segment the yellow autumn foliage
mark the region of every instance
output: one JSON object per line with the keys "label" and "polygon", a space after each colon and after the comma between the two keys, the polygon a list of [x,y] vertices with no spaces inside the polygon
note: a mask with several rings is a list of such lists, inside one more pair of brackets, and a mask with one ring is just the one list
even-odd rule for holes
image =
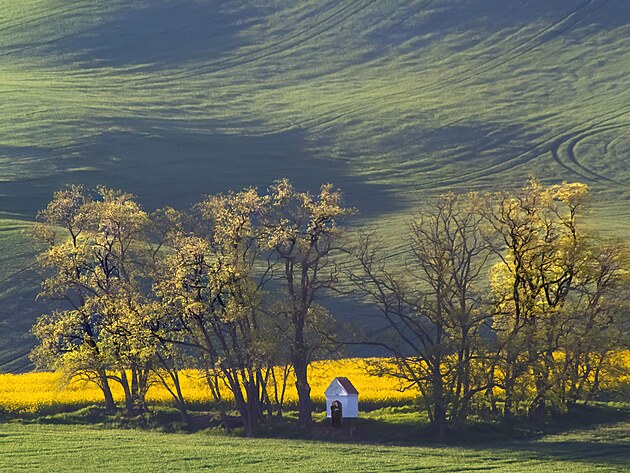
{"label": "yellow autumn foliage", "polygon": [[[0,411],[38,413],[101,403],[103,399],[102,392],[95,384],[77,379],[69,384],[64,383],[62,374],[51,372],[39,372],[24,374],[0,374]],[[366,368],[369,360],[356,358],[311,363],[309,374],[313,401],[324,402],[324,392],[334,377],[344,376],[350,379],[359,392],[359,401],[381,405],[390,404],[412,403],[418,395],[418,391],[413,389],[402,391],[396,377],[369,375]],[[610,372],[602,373],[603,389],[616,389],[630,386],[630,350],[612,355]],[[185,370],[181,376],[182,391],[189,403],[205,403],[213,400],[202,373],[196,370]],[[172,403],[172,397],[161,384],[155,383],[149,388],[147,399],[149,403]],[[293,377],[288,382],[285,403],[294,403],[298,400]],[[111,385],[115,399],[119,402],[123,402],[124,396],[122,389],[113,381]],[[229,392],[225,388],[223,392],[224,398],[229,399]]]}

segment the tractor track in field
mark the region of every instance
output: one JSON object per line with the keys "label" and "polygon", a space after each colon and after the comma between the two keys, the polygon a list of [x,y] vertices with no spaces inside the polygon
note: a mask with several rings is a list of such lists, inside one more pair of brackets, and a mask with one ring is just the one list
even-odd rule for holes
{"label": "tractor track in field", "polygon": [[[599,174],[591,170],[579,162],[575,154],[574,148],[581,141],[595,134],[611,130],[618,129],[630,126],[630,123],[619,123],[609,124],[613,121],[623,117],[630,113],[630,106],[625,106],[607,114],[603,114],[584,122],[577,126],[588,125],[579,129],[557,136],[551,147],[552,155],[555,161],[566,169],[573,173],[580,175],[586,179],[595,181],[599,180],[619,184],[615,180]],[[562,154],[566,154],[567,163],[562,158]],[[566,148],[566,153],[561,153],[562,148]],[[589,123],[596,120],[598,120],[594,123]]]}
{"label": "tractor track in field", "polygon": [[625,133],[620,133],[615,136],[609,141],[605,143],[604,148],[604,154],[608,153],[610,147],[618,140],[623,136],[626,136],[630,134],[630,132],[623,132]]}
{"label": "tractor track in field", "polygon": [[[547,41],[567,31],[610,2],[610,0],[605,0],[599,4],[594,0],[589,0],[553,24],[545,28],[500,56],[484,63],[491,66],[474,75],[487,73],[539,47]],[[529,148],[523,152],[507,160],[480,170],[470,172],[460,177],[438,181],[432,181],[432,185],[455,185],[465,183],[468,179],[484,177],[488,171],[492,175],[502,172],[516,166],[522,165],[542,154],[550,147],[555,160],[561,165],[571,172],[589,180],[605,180],[611,182],[615,181],[590,171],[586,171],[574,156],[569,155],[570,165],[563,163],[557,155],[557,148],[554,152],[554,144],[560,139],[565,142],[568,137],[562,136],[546,140]],[[456,73],[445,80],[422,87],[423,92],[411,95],[400,92],[382,95],[382,98],[391,99],[405,95],[403,101],[407,102],[423,95],[428,91],[438,91],[450,86],[464,83],[470,80],[470,73]],[[561,31],[528,49],[520,52],[517,56],[505,57],[529,43],[548,34],[569,19],[573,19],[572,23],[563,26]],[[366,105],[331,118],[325,122],[329,126],[334,121],[346,116],[362,112],[371,106]],[[595,7],[577,18],[574,18],[577,13],[590,6]],[[595,117],[575,126],[579,126],[602,117]],[[459,122],[467,120],[463,118],[455,121]],[[505,41],[515,35],[510,35]],[[392,104],[390,99],[388,106]]]}
{"label": "tractor track in field", "polygon": [[[513,168],[523,165],[540,156],[549,152],[553,153],[553,149],[555,144],[567,141],[567,136],[572,137],[575,133],[579,133],[598,125],[615,119],[626,114],[630,109],[626,106],[613,111],[613,112],[589,119],[562,132],[544,140],[530,147],[518,154],[499,163],[465,173],[453,178],[440,179],[431,181],[430,185],[433,187],[443,187],[457,185],[462,185],[472,180],[492,176]],[[567,168],[567,164],[560,164],[575,174],[581,175],[580,171],[573,168]],[[591,121],[602,119],[595,125],[588,125]],[[592,181],[593,177],[581,176]],[[607,179],[611,183],[619,184],[620,183]],[[578,131],[574,130],[578,127]]]}
{"label": "tractor track in field", "polygon": [[[49,19],[77,11],[77,9],[73,7],[80,4],[85,6],[85,0],[75,0],[73,1],[69,1],[63,6],[67,8],[50,8],[39,13],[45,13],[34,18],[33,15],[24,15],[19,18],[10,18],[12,19],[0,23],[0,34],[16,28],[21,28],[40,21]],[[22,21],[27,18],[31,20]],[[50,12],[47,15],[46,12]],[[4,27],[5,25],[9,26]]]}
{"label": "tractor track in field", "polygon": [[[416,93],[410,94],[406,91],[386,93],[378,97],[388,101],[389,108],[397,102],[408,102],[416,98],[424,96],[428,92],[438,92],[446,88],[467,83],[477,79],[471,79],[471,75],[477,76],[481,74],[486,74],[534,50],[554,38],[568,31],[610,2],[612,0],[604,0],[598,4],[596,0],[588,0],[550,25],[537,32],[517,45],[504,52],[500,55],[481,64],[477,67],[485,68],[480,71],[475,70],[473,75],[470,71],[456,73],[442,80],[421,86],[415,89]],[[323,125],[329,126],[336,121],[349,115],[359,114],[371,108],[370,103],[339,114],[339,110],[306,120],[301,123],[316,123],[315,125],[305,127],[305,129],[313,130]],[[519,36],[517,32],[501,39],[501,44]],[[528,47],[524,50],[521,49],[540,38],[544,38],[544,40]],[[317,124],[317,118],[327,118],[323,121]],[[563,28],[550,36],[550,34],[559,27]],[[572,20],[570,24],[566,23]]]}
{"label": "tractor track in field", "polygon": [[[593,13],[601,8],[612,0],[604,0],[591,11],[587,12],[578,18],[571,24],[565,27],[557,34],[547,38],[543,41],[521,52],[516,56],[509,56],[515,51],[556,29],[560,25],[577,14],[582,10],[591,5],[596,4],[597,0],[589,0],[552,24],[537,32],[519,44],[502,53],[502,54],[483,63],[477,67],[491,66],[479,72],[475,71],[474,75],[476,76],[490,72],[539,47],[549,40],[569,30]],[[451,86],[463,84],[471,80],[471,71],[456,73],[438,82],[427,84],[415,89],[416,92],[422,91],[422,93],[409,94],[408,91],[403,91],[383,94],[379,98],[388,100],[388,106],[392,105],[391,99],[395,99],[405,96],[399,101],[406,103],[415,98],[423,96],[426,92],[437,92]],[[353,113],[358,113],[370,108],[370,105],[364,105],[342,114],[331,120],[327,120],[326,124]],[[518,33],[514,33],[500,40],[502,44],[519,35]],[[425,6],[432,2],[429,1]],[[495,61],[499,61],[498,65]]]}
{"label": "tractor track in field", "polygon": [[[223,72],[255,62],[290,50],[324,34],[359,13],[376,4],[379,0],[369,0],[365,2],[361,0],[355,0],[350,3],[338,9],[327,17],[306,28],[302,29],[297,33],[251,52],[241,55],[237,58],[227,58],[200,66],[187,72],[182,71],[172,74],[165,74],[161,76],[159,81],[151,82],[152,85],[159,85],[175,80],[187,80],[204,75]],[[358,8],[351,9],[361,3]],[[324,29],[317,29],[323,25]],[[309,36],[303,37],[306,33]]]}
{"label": "tractor track in field", "polygon": [[[237,67],[281,53],[323,34],[353,16],[364,10],[376,2],[372,0],[364,4],[360,0],[356,0],[336,11],[308,28],[263,48],[253,51],[242,60],[234,62],[234,58],[229,58],[209,64],[200,69],[163,76],[159,82],[149,81],[156,86],[167,83],[174,79],[185,79],[210,72],[217,72]],[[592,5],[596,5],[596,9],[601,8],[611,0],[605,0],[597,6],[596,0],[588,0],[560,19],[517,45],[509,49],[501,55],[481,64],[480,67],[489,66],[474,75],[487,73],[514,59],[511,54],[556,28],[582,11]],[[441,81],[419,87],[416,91],[442,90],[447,86],[460,84],[470,80],[470,72],[459,72]],[[369,104],[341,113],[337,110],[325,114],[320,118],[327,118],[322,122],[318,123],[317,117],[307,119],[301,123],[317,123],[314,127],[330,124],[352,114],[360,113],[370,108]],[[406,102],[424,94],[409,95],[404,92],[395,92],[381,96],[385,99],[397,98],[403,95]],[[565,27],[562,32],[566,31],[593,12],[588,12],[578,18],[571,24]],[[427,7],[434,0],[429,0],[416,9],[414,14]],[[228,65],[214,71],[207,70],[223,63]],[[500,41],[505,42],[519,34],[515,33]],[[306,38],[302,38],[305,33],[315,32]],[[524,54],[533,48],[529,48],[519,54]],[[539,47],[542,42],[532,47]],[[324,29],[316,30],[323,25]],[[297,38],[302,40],[294,43]],[[82,2],[77,0],[74,4]]]}
{"label": "tractor track in field", "polygon": [[[209,74],[220,73],[265,59],[301,46],[307,42],[320,36],[372,6],[378,3],[378,0],[368,0],[365,4],[350,12],[342,18],[337,18],[340,13],[361,2],[361,0],[356,0],[333,13],[328,17],[305,29],[296,34],[272,44],[243,55],[238,58],[228,58],[198,67],[187,72],[181,71],[170,75],[166,74],[161,75],[160,80],[150,82],[150,86],[161,86],[169,83],[174,80],[190,79]],[[426,0],[414,13],[421,11],[435,0]],[[322,25],[326,27],[304,38],[300,37]],[[227,66],[217,68],[215,67],[222,64]],[[333,20],[333,24],[325,24]],[[291,43],[296,39],[300,41]],[[282,48],[273,50],[279,46]],[[241,60],[244,56],[246,60]]]}
{"label": "tractor track in field", "polygon": [[[599,5],[595,4],[597,0],[589,0],[576,9],[556,22],[541,30],[520,44],[502,53],[502,54],[479,65],[476,70],[474,76],[476,76],[494,71],[502,66],[511,62],[520,57],[533,51],[553,39],[565,33],[587,18],[610,2],[612,0],[604,0]],[[594,4],[597,5],[593,9],[576,18],[573,22],[567,25],[563,24],[576,15],[582,10]],[[463,76],[463,80],[448,85],[460,85],[471,81],[471,75]],[[528,46],[531,42],[539,39],[543,40],[531,46]],[[523,48],[524,46],[526,50],[518,51]],[[489,66],[484,69],[485,66]]]}
{"label": "tractor track in field", "polygon": [[[193,70],[181,71],[171,74],[162,74],[159,81],[151,82],[155,86],[175,80],[188,79],[197,76],[232,69],[288,50],[325,33],[378,1],[379,0],[371,0],[355,9],[353,7],[364,2],[364,0],[354,0],[338,9],[327,17],[306,28],[302,29],[297,32],[274,43],[244,54],[236,58],[227,58],[201,66]],[[76,35],[76,33],[56,38],[45,42],[18,49],[0,53],[0,57],[17,53],[53,44],[58,41]],[[22,27],[27,24],[36,22],[75,11],[73,8],[67,8],[61,11],[57,10],[49,15],[40,16],[24,23],[6,28]],[[294,41],[320,27],[321,25],[326,27],[296,43]],[[159,32],[140,37],[141,40],[163,33]],[[70,5],[84,4],[86,0],[76,0]],[[336,17],[351,9],[350,13],[340,19]],[[216,67],[226,63],[225,67]],[[326,24],[332,20],[333,24]],[[294,31],[299,29],[294,27]]]}
{"label": "tractor track in field", "polygon": [[[622,107],[610,113],[603,114],[589,119],[575,126],[560,134],[540,142],[511,158],[483,169],[472,171],[454,178],[435,181],[431,180],[431,185],[442,186],[464,184],[471,179],[481,178],[503,172],[514,167],[521,166],[543,154],[550,151],[555,162],[571,173],[589,181],[604,181],[619,185],[620,183],[610,178],[595,172],[580,163],[575,154],[574,149],[578,142],[593,134],[626,127],[630,124],[606,124],[629,113],[630,107]],[[305,128],[313,132],[320,132],[330,127],[332,123],[346,116],[362,112],[370,106],[364,106],[348,110],[340,114],[328,113],[293,125],[284,130],[302,126],[306,123],[318,122]],[[469,118],[460,118],[444,125],[440,130],[465,121]],[[562,149],[567,143],[566,160],[562,156]],[[429,135],[437,130],[429,130]],[[590,123],[595,120],[599,120],[595,123]]]}
{"label": "tractor track in field", "polygon": [[[490,67],[480,71],[475,70],[474,75],[482,74],[489,72],[514,59],[510,54],[526,45],[557,27],[560,24],[584,8],[598,0],[589,0],[559,20],[537,32],[517,45],[504,52],[500,55],[480,64],[477,68],[492,65]],[[467,71],[456,73],[439,81],[424,85],[416,89],[416,91],[422,90],[423,94],[417,94],[411,95],[406,91],[396,92],[383,95],[382,98],[391,99],[405,95],[404,102],[423,95],[426,92],[439,91],[448,86],[458,85],[464,83],[471,78],[471,71]],[[520,36],[517,31],[501,39],[499,43],[505,43],[516,37]],[[519,56],[528,52],[544,43],[544,42],[531,47],[521,54]],[[588,16],[587,13],[577,21],[580,21]],[[493,64],[498,60],[501,64]],[[604,0],[604,4],[611,0]]]}
{"label": "tractor track in field", "polygon": [[[13,19],[5,23],[18,23],[16,24],[11,24],[5,28],[1,28],[2,24],[0,24],[0,34],[3,34],[15,28],[23,28],[31,24],[35,24],[39,22],[74,13],[81,11],[81,8],[77,9],[76,6],[81,5],[85,5],[85,0],[74,0],[66,4],[63,9],[57,8],[48,10],[50,13],[39,16],[23,22]],[[53,44],[61,40],[69,38],[76,35],[74,32],[73,34],[63,35],[50,40],[7,51],[0,52],[0,57],[5,57],[21,53],[25,51],[33,50]],[[26,15],[21,18],[29,18]]]}
{"label": "tractor track in field", "polygon": [[387,27],[390,31],[391,30],[395,29],[401,25],[410,18],[414,17],[416,15],[422,11],[427,7],[435,1],[433,0],[427,0],[421,3],[418,8],[417,8],[412,12],[408,12],[404,14],[402,19],[396,23],[392,24]]}
{"label": "tractor track in field", "polygon": [[[575,148],[580,142],[598,134],[608,131],[624,128],[630,126],[630,123],[610,125],[600,127],[601,124],[594,125],[585,129],[572,133],[558,140],[552,148],[552,154],[555,161],[569,171],[582,177],[588,180],[597,181],[605,181],[617,184],[621,184],[618,181],[600,174],[592,170],[580,163],[575,153]],[[563,155],[566,156],[567,163],[563,159]],[[563,147],[567,150],[563,153],[562,151]]]}
{"label": "tractor track in field", "polygon": [[[479,75],[487,74],[514,60],[539,48],[548,41],[565,33],[605,6],[610,4],[611,0],[588,0],[578,4],[570,11],[564,11],[558,19],[492,58],[480,63],[473,72],[456,70],[450,76],[415,88],[410,83],[409,90],[416,92],[412,95],[404,91],[384,92],[379,98],[387,101],[387,108],[395,107],[397,103],[408,102],[423,96],[428,92],[443,90],[448,87],[477,80]],[[238,58],[230,57],[195,68],[164,75],[154,82],[151,78],[144,78],[146,85],[168,84],[173,80],[186,79],[205,74],[232,69],[276,55],[300,46],[327,32],[375,4],[376,0],[363,1],[356,0],[344,5],[302,30],[294,27],[289,35],[273,43],[249,52]],[[567,148],[566,156],[562,155],[563,144],[586,130],[578,130],[535,145],[504,162],[494,164],[486,169],[495,175],[495,169],[511,165],[519,165],[532,159],[531,155],[541,150],[546,144],[550,146],[554,159],[562,166],[573,173],[592,180],[606,180],[604,176],[597,175],[579,163],[573,151],[574,145]],[[266,135],[298,128],[309,130],[313,133],[324,133],[336,123],[354,115],[359,120],[370,120],[370,111],[378,112],[374,103],[366,102],[361,104],[327,112],[281,128],[272,129]],[[520,37],[519,30],[502,38],[499,42],[505,44],[511,42]],[[426,8],[434,0],[429,0],[413,7],[414,15]],[[64,11],[52,13],[48,16],[53,17],[73,10],[67,7]],[[465,176],[476,175],[484,170],[469,171]],[[476,57],[481,58],[488,51],[484,48]],[[34,22],[43,20],[45,16],[31,20]],[[83,0],[74,1],[71,5],[81,4]],[[405,15],[398,23],[404,22],[409,16]],[[459,118],[457,122],[464,121],[468,118]],[[448,177],[445,181],[452,182]]]}
{"label": "tractor track in field", "polygon": [[[418,97],[422,97],[428,92],[439,92],[451,87],[473,82],[481,75],[489,73],[538,48],[557,36],[561,33],[565,33],[587,18],[592,14],[610,2],[612,0],[603,0],[601,4],[596,4],[597,0],[588,0],[557,21],[537,32],[517,45],[500,54],[500,55],[481,63],[472,70],[457,72],[438,81],[416,88],[412,95],[407,91],[400,91],[381,96],[385,99],[390,99],[389,105],[397,103],[406,103]],[[583,9],[595,4],[595,8],[576,19],[570,25],[566,26],[557,34],[546,36]],[[505,43],[511,39],[519,36],[518,31],[501,39],[499,43]],[[530,46],[514,55],[515,51],[527,46],[541,37],[545,37],[544,40]],[[478,67],[486,67],[479,72]]]}

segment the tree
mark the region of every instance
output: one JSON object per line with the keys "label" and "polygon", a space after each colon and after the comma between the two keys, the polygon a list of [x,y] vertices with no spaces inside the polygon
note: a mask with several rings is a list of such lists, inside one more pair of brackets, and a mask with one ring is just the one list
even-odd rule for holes
{"label": "tree", "polygon": [[559,351],[563,354],[556,359],[558,373],[554,388],[560,403],[570,408],[579,400],[590,400],[599,388],[601,372],[613,352],[627,346],[627,330],[630,295],[627,290],[630,284],[629,263],[630,254],[627,243],[599,238],[590,238],[584,249],[584,262],[567,299],[562,317],[567,328],[563,330]]}
{"label": "tree", "polygon": [[[574,399],[592,372],[592,368],[581,366],[584,361],[593,358],[602,360],[599,332],[610,335],[607,322],[616,308],[622,294],[621,274],[624,270],[619,245],[607,243],[595,234],[584,229],[580,220],[588,201],[588,186],[578,183],[565,183],[544,188],[537,180],[532,180],[515,195],[500,193],[486,196],[486,205],[479,205],[493,232],[494,252],[500,260],[493,269],[493,289],[496,312],[492,326],[497,331],[496,360],[505,394],[504,415],[509,418],[519,403],[524,404],[531,416],[562,412],[566,407],[568,389]],[[533,385],[533,396],[527,396],[529,384]]]}
{"label": "tree", "polygon": [[265,202],[253,188],[241,192],[209,197],[195,207],[193,214],[184,217],[191,223],[188,228],[179,221],[174,224],[169,243],[173,251],[169,254],[165,254],[154,289],[163,308],[163,318],[158,321],[158,336],[163,342],[188,346],[200,353],[209,386],[217,401],[222,401],[217,380],[221,379],[232,393],[247,435],[253,435],[262,412],[261,403],[266,393],[265,377],[261,374],[268,358],[268,324],[261,306],[264,302],[261,281],[256,281],[256,264],[259,260],[259,250],[256,244],[255,221]]}
{"label": "tree", "polygon": [[81,375],[96,383],[103,392],[107,410],[115,410],[115,405],[106,371],[106,361],[98,339],[98,319],[86,310],[86,299],[91,292],[86,280],[90,267],[88,242],[82,235],[87,225],[88,217],[85,212],[85,205],[92,201],[82,186],[70,186],[64,190],[56,192],[46,208],[38,213],[38,222],[34,227],[34,237],[48,246],[37,258],[36,268],[43,277],[39,297],[64,302],[70,309],[56,310],[39,318],[32,331],[41,342],[32,352],[31,357],[37,366],[65,371],[70,377]]}
{"label": "tree", "polygon": [[362,293],[377,305],[385,326],[368,343],[386,348],[393,356],[395,368],[391,369],[387,363],[381,364],[380,370],[401,378],[407,387],[416,386],[422,393],[427,413],[437,434],[442,438],[447,428],[465,420],[472,397],[477,393],[489,388],[488,384],[476,382],[483,377],[473,375],[482,325],[489,317],[483,306],[483,272],[489,253],[489,249],[480,232],[481,218],[471,207],[472,197],[447,194],[420,208],[417,217],[410,225],[403,256],[405,263],[402,270],[389,267],[390,252],[371,235],[363,235],[359,245],[352,251],[361,269],[350,274],[351,279]]}
{"label": "tree", "polygon": [[299,424],[303,427],[310,425],[312,420],[311,390],[308,379],[308,366],[322,344],[321,332],[330,332],[331,319],[327,311],[317,301],[325,291],[333,290],[338,282],[338,272],[333,258],[343,252],[342,241],[344,231],[338,224],[341,218],[352,213],[352,209],[343,207],[341,193],[330,184],[322,185],[319,194],[314,196],[307,192],[298,192],[286,178],[278,181],[270,188],[269,201],[264,213],[261,228],[261,246],[268,251],[268,264],[275,281],[279,282],[282,302],[274,307],[285,317],[287,329],[284,334],[290,346],[290,359],[295,373],[298,398]]}
{"label": "tree", "polygon": [[[144,229],[149,219],[130,194],[99,187],[94,201],[81,186],[71,186],[64,190],[57,192],[49,205],[39,215],[40,222],[35,229],[35,236],[49,245],[38,257],[37,266],[43,276],[41,297],[62,302],[67,307],[39,317],[33,331],[40,340],[31,357],[41,366],[64,370],[72,376],[80,375],[96,382],[103,391],[108,410],[115,408],[108,381],[114,380],[120,383],[125,393],[127,413],[132,414],[146,409],[144,397],[148,388],[148,375],[155,345],[145,324],[145,306],[147,302],[141,290],[143,274],[141,263],[145,246]],[[129,381],[127,370],[132,375]]]}

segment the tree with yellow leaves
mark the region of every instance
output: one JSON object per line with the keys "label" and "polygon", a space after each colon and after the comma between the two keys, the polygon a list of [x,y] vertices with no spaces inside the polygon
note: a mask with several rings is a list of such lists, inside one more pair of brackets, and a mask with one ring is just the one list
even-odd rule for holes
{"label": "tree with yellow leaves", "polygon": [[308,366],[327,338],[321,334],[330,334],[334,323],[327,310],[318,302],[324,292],[334,289],[338,282],[338,273],[334,257],[342,253],[344,230],[339,221],[345,216],[352,214],[354,210],[343,206],[341,192],[329,184],[322,185],[318,195],[297,191],[287,179],[277,180],[271,187],[261,226],[261,245],[267,252],[267,262],[273,279],[280,284],[278,295],[279,300],[275,307],[277,314],[284,318],[284,337],[290,348],[290,361],[295,373],[298,398],[299,424],[304,428],[312,423],[311,389],[308,380]]}
{"label": "tree with yellow leaves", "polygon": [[103,391],[107,408],[111,410],[114,406],[109,383],[115,381],[121,384],[125,393],[127,412],[131,414],[146,409],[144,397],[148,388],[149,371],[154,351],[154,343],[145,322],[147,302],[141,290],[143,276],[142,261],[146,247],[144,231],[150,219],[129,194],[99,186],[95,200],[80,186],[71,186],[54,194],[54,198],[39,215],[39,222],[35,227],[35,236],[48,246],[37,258],[37,268],[42,276],[40,297],[60,302],[59,308],[39,318],[33,330],[40,342],[31,355],[39,366],[64,370],[71,376],[82,376],[96,382]]}
{"label": "tree with yellow leaves", "polygon": [[[620,278],[623,271],[620,245],[604,240],[583,228],[581,219],[588,201],[588,186],[580,183],[566,183],[545,187],[533,179],[515,194],[497,193],[486,196],[486,204],[479,206],[491,229],[494,251],[499,260],[491,272],[495,311],[493,327],[497,334],[496,356],[498,372],[490,372],[504,392],[504,415],[511,418],[518,404],[524,405],[531,416],[565,410],[568,390],[573,392],[586,381],[585,375],[577,376],[584,357],[598,356],[601,347],[595,334],[607,328],[600,323],[605,322],[623,293]],[[622,310],[612,318],[622,315]]]}
{"label": "tree with yellow leaves", "polygon": [[264,302],[263,285],[267,278],[265,270],[258,274],[256,264],[261,262],[255,225],[266,201],[253,189],[247,189],[238,193],[210,196],[195,206],[192,212],[185,215],[171,212],[171,229],[167,243],[172,250],[163,254],[154,288],[157,297],[162,308],[162,316],[158,321],[156,334],[162,341],[190,348],[199,354],[200,363],[206,374],[209,387],[216,400],[222,402],[221,391],[217,383],[224,382],[232,393],[247,435],[252,435],[262,414],[261,404],[266,390],[263,369],[267,366],[270,342],[270,324],[261,306]]}

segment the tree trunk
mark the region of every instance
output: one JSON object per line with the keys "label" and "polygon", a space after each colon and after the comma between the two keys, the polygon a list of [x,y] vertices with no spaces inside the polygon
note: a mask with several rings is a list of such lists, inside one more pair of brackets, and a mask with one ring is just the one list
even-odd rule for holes
{"label": "tree trunk", "polygon": [[258,422],[259,414],[258,390],[254,382],[250,380],[247,385],[247,396],[246,407],[247,415],[245,431],[247,437],[251,437],[255,434]]}
{"label": "tree trunk", "polygon": [[515,382],[514,378],[511,373],[506,378],[504,382],[505,392],[505,396],[503,416],[503,420],[508,422],[512,420],[514,416],[514,388]]}
{"label": "tree trunk", "polygon": [[185,399],[182,393],[178,375],[176,371],[172,377],[177,395],[177,403],[183,423],[187,426],[189,426],[189,419]]}
{"label": "tree trunk", "polygon": [[133,398],[128,380],[128,378],[125,370],[120,370],[120,383],[122,386],[125,396],[125,408],[126,414],[130,416],[134,414],[134,407]]}
{"label": "tree trunk", "polygon": [[[252,437],[256,429],[258,418],[258,405],[256,391],[251,380],[245,381],[242,387],[238,380],[238,374],[232,373],[228,378],[228,383],[230,387],[230,391],[233,393],[235,406],[239,413],[246,437]],[[242,388],[244,388],[244,393]]]}
{"label": "tree trunk", "polygon": [[433,369],[433,398],[434,410],[433,427],[437,436],[441,440],[443,440],[445,436],[447,424],[447,419],[442,376],[440,369],[440,361],[438,357],[435,363],[436,365]]}
{"label": "tree trunk", "polygon": [[304,337],[304,329],[306,317],[306,309],[303,308],[293,315],[293,323],[295,331],[295,336],[291,352],[291,357],[296,379],[296,386],[298,397],[298,425],[302,428],[308,428],[312,423],[312,404],[310,395],[311,388],[308,382],[308,352]]}
{"label": "tree trunk", "polygon": [[107,376],[105,370],[100,370],[98,371],[100,386],[104,394],[105,406],[107,413],[112,413],[116,411],[116,407]]}
{"label": "tree trunk", "polygon": [[308,368],[308,360],[304,349],[296,349],[292,355],[293,361],[292,359],[296,380],[296,387],[298,395],[298,423],[301,428],[308,428],[312,423],[312,404],[310,395],[311,391],[311,388],[308,382],[308,376],[307,372]]}

